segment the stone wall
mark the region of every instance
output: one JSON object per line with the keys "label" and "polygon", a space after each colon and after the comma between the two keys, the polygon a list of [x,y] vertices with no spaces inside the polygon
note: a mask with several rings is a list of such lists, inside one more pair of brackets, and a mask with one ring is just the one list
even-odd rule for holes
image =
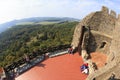
{"label": "stone wall", "polygon": [[95,13],[92,13],[90,14],[81,21],[76,27],[74,32],[73,39],[71,45],[71,46],[76,47],[78,47],[80,39],[81,39],[81,36],[80,36],[82,33],[82,26],[87,25],[88,22],[94,14]]}
{"label": "stone wall", "polygon": [[87,79],[88,80],[93,80],[94,77],[96,80],[108,80],[113,72],[115,75],[115,80],[119,80],[120,78],[120,70],[119,72],[120,68],[120,48],[119,50],[120,46],[120,38],[119,40],[120,36],[120,15],[119,15],[117,20],[115,22],[115,27],[113,31],[113,36],[110,47],[110,54],[108,56],[108,60],[107,65],[94,73],[89,75]]}
{"label": "stone wall", "polygon": [[105,14],[109,14],[109,9],[107,7],[103,6],[102,7],[101,12]]}
{"label": "stone wall", "polygon": [[[75,47],[78,47],[79,50],[79,45],[82,46],[81,43],[83,41],[79,40],[82,39],[84,35],[84,33],[82,36],[83,29],[82,31],[82,26],[88,26],[90,29],[90,34],[88,42],[89,42],[87,46],[87,51],[88,53],[97,51],[100,52],[105,53],[109,56],[108,57],[107,65],[102,68],[98,70],[93,73],[89,74],[88,78],[86,79],[89,80],[93,80],[93,78],[96,78],[96,80],[107,80],[109,78],[113,71],[114,71],[114,72],[120,80],[120,75],[118,71],[120,67],[119,68],[120,62],[120,38],[119,40],[120,36],[120,13],[117,20],[116,15],[116,14],[112,9],[109,14],[109,9],[107,7],[103,6],[101,10],[101,11],[94,12],[85,17],[76,27],[74,32],[72,44],[71,45]],[[84,44],[83,42],[82,44]]]}
{"label": "stone wall", "polygon": [[[120,61],[119,57],[120,59],[120,38],[119,40],[120,36],[120,16],[119,14],[117,21],[116,19],[115,28],[113,32],[113,40],[112,40],[110,49],[110,53],[115,55],[116,63]],[[113,56],[108,56],[111,58]],[[110,61],[109,59],[108,61]]]}
{"label": "stone wall", "polygon": [[111,74],[115,73],[113,74],[115,74],[115,78],[117,78],[114,80],[120,80],[120,76],[119,72],[120,68],[120,64],[116,65],[118,66],[114,66],[108,70],[103,73],[105,74],[102,74],[96,77],[96,80],[108,80],[110,78]]}
{"label": "stone wall", "polygon": [[[109,13],[109,9],[103,6],[101,11],[94,12],[85,17],[76,27],[74,32],[72,44],[71,45],[75,47],[78,47],[80,44],[80,40],[82,36],[81,37],[82,28],[80,27],[85,26],[89,26],[90,28],[90,32],[95,35],[91,35],[91,39],[94,39],[94,41],[90,40],[90,43],[89,45],[93,47],[96,47],[96,49],[92,51],[94,51],[98,50],[99,51],[97,47],[99,47],[102,42],[106,42],[108,46],[107,47],[111,46],[110,45],[113,34],[113,31],[115,27],[116,14],[115,16],[116,13],[113,11],[111,11],[110,15]],[[109,51],[107,52],[105,51],[110,49],[106,48],[106,49],[101,51],[104,53],[109,53]],[[88,47],[88,51],[91,51],[90,47],[89,49]],[[94,44],[92,45],[91,43],[96,43],[96,45]],[[94,32],[96,33],[93,33]]]}
{"label": "stone wall", "polygon": [[115,18],[109,14],[105,14],[102,12],[96,12],[94,16],[91,18],[89,23],[87,24],[89,25],[91,30],[100,31],[98,32],[104,33],[108,35],[112,35],[114,33],[112,33],[114,29],[115,23],[115,19],[117,18]]}
{"label": "stone wall", "polygon": [[116,17],[116,12],[112,10],[111,10],[110,14],[112,17]]}
{"label": "stone wall", "polygon": [[110,78],[111,73],[115,72],[111,70],[115,67],[116,67],[116,64],[112,64],[116,62],[114,61],[112,61],[112,62],[108,64],[102,68],[98,70],[97,70],[91,74],[90,73],[86,80],[93,80],[95,77],[95,80],[108,80],[109,76]]}
{"label": "stone wall", "polygon": [[98,51],[96,52],[101,52],[107,54],[109,54],[110,48],[109,49],[110,45],[112,39],[109,37],[102,35],[102,33],[100,34],[98,34],[94,32],[95,33],[92,32],[90,36],[88,48],[88,53],[94,52]]}

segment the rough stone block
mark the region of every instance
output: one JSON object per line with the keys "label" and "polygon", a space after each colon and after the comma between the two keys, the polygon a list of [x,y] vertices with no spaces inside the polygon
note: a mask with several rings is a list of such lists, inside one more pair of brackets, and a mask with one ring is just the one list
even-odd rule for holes
{"label": "rough stone block", "polygon": [[118,14],[118,21],[120,21],[120,14]]}
{"label": "rough stone block", "polygon": [[116,17],[116,12],[112,10],[111,9],[110,15],[114,17],[115,19]]}
{"label": "rough stone block", "polygon": [[88,59],[89,55],[88,55],[86,50],[82,50],[82,54],[81,52],[83,60],[86,61]]}
{"label": "rough stone block", "polygon": [[[120,38],[120,13],[116,19],[116,12],[112,10],[110,11],[110,15],[109,13],[109,9],[107,7],[103,6],[101,10],[102,11],[99,11],[92,13],[88,15],[82,20],[81,21],[77,27],[76,27],[73,38],[73,42],[72,42],[74,47],[81,46],[77,48],[79,49],[77,50],[81,50],[82,47],[82,49],[81,54],[84,61],[84,62],[88,61],[89,54],[88,53],[97,51],[100,52],[105,53],[109,56],[106,57],[108,58],[107,61],[108,63],[102,68],[98,70],[94,71],[94,67],[92,63],[93,62],[87,62],[89,63],[89,67],[90,75],[87,79],[88,80],[92,80],[92,78],[99,77],[95,79],[100,80],[107,80],[107,76],[104,76],[105,73],[108,72],[108,75],[111,70],[111,68],[115,69],[114,66],[116,66],[119,62],[120,64]],[[83,36],[85,35],[85,31],[83,35],[82,37],[81,35],[82,31],[81,27],[83,26],[89,26],[90,28],[90,35],[88,39],[88,41],[87,38],[87,36]],[[104,42],[105,44],[102,48],[101,46]],[[87,40],[88,42],[88,44],[87,45]],[[100,76],[100,79],[97,79],[99,78]],[[119,67],[118,69],[120,69]]]}
{"label": "rough stone block", "polygon": [[103,6],[102,5],[102,10],[101,11],[107,14],[109,14],[109,9],[107,7]]}

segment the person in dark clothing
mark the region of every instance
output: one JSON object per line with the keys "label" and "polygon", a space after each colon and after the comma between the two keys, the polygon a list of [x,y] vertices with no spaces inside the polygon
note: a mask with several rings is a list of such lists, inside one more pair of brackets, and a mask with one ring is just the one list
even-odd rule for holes
{"label": "person in dark clothing", "polygon": [[29,65],[30,63],[30,59],[28,55],[24,54],[25,60]]}
{"label": "person in dark clothing", "polygon": [[81,67],[81,71],[83,71],[83,70],[88,68],[88,65],[83,64]]}
{"label": "person in dark clothing", "polygon": [[73,49],[71,48],[69,48],[68,51],[69,54],[73,54]]}
{"label": "person in dark clothing", "polygon": [[35,59],[36,55],[37,57],[37,52],[33,51],[32,53]]}

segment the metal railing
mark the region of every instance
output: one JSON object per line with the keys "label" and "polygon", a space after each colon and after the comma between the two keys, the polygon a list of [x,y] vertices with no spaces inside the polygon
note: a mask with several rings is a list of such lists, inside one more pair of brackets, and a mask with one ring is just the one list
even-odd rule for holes
{"label": "metal railing", "polygon": [[[18,75],[22,74],[24,72],[33,67],[37,64],[43,61],[44,59],[45,61],[45,54],[46,52],[50,52],[50,54],[48,55],[50,58],[53,57],[65,54],[68,52],[68,49],[65,48],[67,48],[71,45],[62,45],[57,47],[53,47],[46,49],[40,50],[34,53],[32,53],[28,55],[30,59],[29,63],[26,62],[25,58],[20,58],[20,59],[5,67],[4,68],[5,72],[8,77],[12,77],[17,74]],[[10,80],[12,80],[11,78]]]}
{"label": "metal railing", "polygon": [[47,55],[51,58],[52,57],[54,57],[58,56],[68,53],[68,49],[63,49],[65,50],[60,50],[52,52],[50,52],[50,54]]}

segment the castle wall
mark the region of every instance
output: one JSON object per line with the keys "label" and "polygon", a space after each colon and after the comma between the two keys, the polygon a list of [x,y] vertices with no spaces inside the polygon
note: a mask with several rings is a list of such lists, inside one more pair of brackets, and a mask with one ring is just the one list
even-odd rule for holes
{"label": "castle wall", "polygon": [[112,17],[116,17],[117,16],[115,11],[111,10],[110,14]]}
{"label": "castle wall", "polygon": [[109,14],[105,14],[102,12],[96,12],[94,16],[93,16],[88,24],[89,25],[91,30],[100,31],[98,32],[104,33],[108,35],[111,35],[112,37],[113,33],[113,30],[115,26],[115,19],[117,19]]}
{"label": "castle wall", "polygon": [[85,80],[93,80],[93,78],[96,78],[96,80],[107,80],[109,78],[113,71],[114,71],[115,75],[120,78],[120,76],[119,71],[118,73],[120,66],[119,68],[120,62],[120,38],[119,40],[120,36],[120,15],[119,15],[117,20],[116,15],[116,14],[112,9],[109,14],[109,10],[108,8],[103,6],[101,10],[102,11],[99,11],[92,13],[87,16],[79,23],[74,32],[74,34],[72,44],[73,46],[78,47],[80,40],[82,36],[81,37],[82,28],[80,27],[85,26],[86,26],[90,28],[90,34],[87,47],[87,51],[88,53],[97,51],[99,52],[106,53],[108,56],[108,60],[106,65],[102,68],[98,70],[94,73],[89,74],[88,78]]}
{"label": "castle wall", "polygon": [[73,39],[71,45],[75,47],[78,47],[80,39],[81,39],[82,30],[82,26],[88,25],[87,24],[89,20],[94,14],[95,13],[92,13],[90,14],[81,21],[80,22],[76,27],[74,32]]}
{"label": "castle wall", "polygon": [[107,7],[103,6],[102,7],[101,12],[105,14],[109,14],[109,9]]}
{"label": "castle wall", "polygon": [[95,51],[100,52],[107,54],[111,53],[108,51],[110,51],[110,47],[109,49],[110,45],[112,39],[111,38],[107,36],[103,36],[102,34],[91,33],[90,36],[88,48],[88,53],[95,52]]}
{"label": "castle wall", "polygon": [[[120,36],[120,13],[117,20],[116,15],[116,14],[112,9],[109,14],[109,9],[106,7],[102,7],[101,11],[99,11],[92,13],[87,16],[79,23],[74,32],[74,34],[72,44],[73,46],[77,47],[81,44],[79,44],[81,38],[82,39],[81,33],[83,32],[81,27],[84,26],[86,26],[90,28],[90,34],[87,46],[87,51],[88,53],[97,51],[98,52],[106,53],[108,55],[107,64],[102,68],[101,68],[93,73],[89,74],[89,75],[86,80],[93,80],[93,78],[96,78],[96,80],[106,80],[110,77],[113,72],[114,70],[114,72],[116,76],[116,77],[120,78],[120,75],[118,71],[119,71],[120,67],[120,38],[119,40]],[[84,47],[86,44],[85,42],[81,43],[83,44],[85,43]]]}
{"label": "castle wall", "polygon": [[119,80],[120,76],[119,70],[120,68],[120,63],[119,65],[120,61],[120,48],[119,50],[120,46],[120,38],[119,40],[120,36],[120,16],[119,14],[118,19],[115,20],[115,24],[113,32],[113,36],[112,36],[110,45],[108,47],[110,50],[110,54],[108,56],[108,61],[106,66],[95,72],[97,73],[95,75],[94,73],[89,75],[87,79],[88,80],[92,80],[94,78],[97,80],[105,80],[109,79],[112,73],[114,73],[116,78],[118,78]]}
{"label": "castle wall", "polygon": [[[78,47],[79,44],[80,46],[79,41],[80,43],[82,29],[80,28],[83,26],[88,26],[90,28],[90,32],[94,35],[90,36],[91,41],[90,39],[89,41],[89,44],[88,51],[92,52],[93,51],[93,52],[96,51],[100,51],[104,53],[108,54],[110,50],[109,47],[111,42],[111,40],[113,36],[113,31],[115,27],[116,13],[113,11],[111,11],[110,15],[109,13],[109,9],[105,7],[104,8],[103,6],[101,11],[99,11],[92,13],[87,16],[79,23],[74,32],[72,44],[72,46],[77,47]],[[107,43],[107,47],[109,48],[105,48],[103,49],[105,50],[99,49],[99,46],[103,43],[101,42],[105,42]],[[92,43],[96,43],[97,44],[92,44]],[[92,46],[93,50],[91,49]],[[107,50],[109,51],[106,51]]]}
{"label": "castle wall", "polygon": [[[116,62],[116,63],[120,62],[120,58],[119,60],[120,56],[120,38],[119,40],[120,36],[120,16],[119,14],[117,21],[116,19],[115,28],[113,32],[113,39],[111,43],[110,52],[112,54],[114,54]],[[110,57],[114,57],[110,55],[109,56],[108,62],[112,61],[109,59],[113,59]]]}

